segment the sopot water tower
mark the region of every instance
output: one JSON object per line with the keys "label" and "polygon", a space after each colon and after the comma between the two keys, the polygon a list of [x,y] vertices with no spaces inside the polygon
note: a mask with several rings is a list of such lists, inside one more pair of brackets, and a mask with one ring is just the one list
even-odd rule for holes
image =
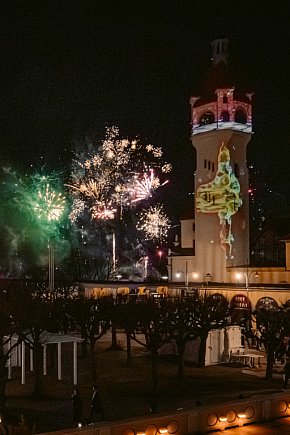
{"label": "sopot water tower", "polygon": [[248,191],[248,175],[246,149],[252,133],[252,94],[239,92],[235,87],[228,69],[228,39],[219,39],[212,42],[213,53],[211,69],[199,96],[191,97],[191,140],[196,152],[195,191],[195,245],[196,269],[201,277],[210,276],[213,282],[226,282],[226,266],[248,265],[249,251],[249,214]]}

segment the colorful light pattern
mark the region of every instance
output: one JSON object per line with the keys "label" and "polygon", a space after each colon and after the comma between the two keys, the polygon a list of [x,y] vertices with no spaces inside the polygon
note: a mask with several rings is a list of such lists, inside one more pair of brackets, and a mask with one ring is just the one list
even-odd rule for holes
{"label": "colorful light pattern", "polygon": [[231,230],[232,216],[238,211],[242,204],[242,201],[240,197],[240,184],[234,173],[230,164],[230,154],[228,149],[225,144],[222,144],[219,151],[218,160],[218,169],[214,179],[209,183],[201,185],[197,190],[196,208],[199,212],[206,213],[217,213],[219,217],[221,227],[220,236],[221,244],[224,249],[229,251],[227,254],[229,258],[231,257],[232,245],[234,238]]}

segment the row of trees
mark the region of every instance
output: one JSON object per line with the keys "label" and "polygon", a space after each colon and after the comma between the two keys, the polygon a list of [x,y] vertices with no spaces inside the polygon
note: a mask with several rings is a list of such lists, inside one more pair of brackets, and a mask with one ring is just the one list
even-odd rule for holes
{"label": "row of trees", "polygon": [[[158,383],[158,369],[159,349],[166,343],[175,343],[178,354],[178,377],[184,378],[184,356],[186,344],[198,338],[200,342],[198,360],[198,367],[205,367],[206,342],[210,330],[225,327],[231,324],[231,312],[226,298],[197,291],[193,296],[186,298],[138,298],[122,297],[115,299],[111,297],[94,298],[85,298],[75,287],[63,285],[57,287],[53,292],[49,292],[46,285],[41,283],[3,282],[0,295],[1,316],[0,331],[3,345],[0,349],[0,412],[2,412],[5,404],[5,391],[7,380],[7,361],[14,349],[23,341],[33,350],[34,360],[35,394],[40,396],[42,389],[42,336],[45,331],[80,332],[83,339],[83,353],[89,351],[92,364],[92,382],[95,383],[97,378],[96,349],[97,342],[110,328],[112,332],[112,347],[116,346],[116,328],[120,329],[126,334],[127,350],[127,363],[130,364],[132,359],[131,344],[132,340],[147,348],[151,358],[153,391],[157,391]],[[261,309],[254,313],[267,353],[267,379],[272,377],[275,351],[280,347],[285,336],[290,334],[290,314],[287,308],[281,307],[276,310]]]}

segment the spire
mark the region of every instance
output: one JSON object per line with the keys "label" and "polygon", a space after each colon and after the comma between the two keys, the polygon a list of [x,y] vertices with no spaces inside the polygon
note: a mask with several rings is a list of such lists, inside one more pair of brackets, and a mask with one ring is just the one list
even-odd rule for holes
{"label": "spire", "polygon": [[212,57],[213,67],[217,66],[220,62],[223,62],[226,66],[228,63],[228,39],[216,39],[211,43],[212,47]]}

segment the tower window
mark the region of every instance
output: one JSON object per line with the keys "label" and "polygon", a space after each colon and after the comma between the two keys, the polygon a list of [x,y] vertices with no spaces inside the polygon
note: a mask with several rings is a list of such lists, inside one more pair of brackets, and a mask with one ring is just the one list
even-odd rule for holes
{"label": "tower window", "polygon": [[211,163],[212,162],[208,161],[208,170],[212,169],[211,168]]}
{"label": "tower window", "polygon": [[223,103],[226,104],[228,103],[228,100],[227,96],[223,96]]}
{"label": "tower window", "polygon": [[207,167],[207,161],[208,160],[204,159],[204,169],[208,168]]}
{"label": "tower window", "polygon": [[215,168],[215,164],[213,162],[212,164],[212,172],[214,172]]}
{"label": "tower window", "polygon": [[235,122],[242,123],[242,124],[246,124],[247,120],[247,117],[244,111],[242,110],[237,110],[235,114]]}
{"label": "tower window", "polygon": [[221,114],[221,118],[222,122],[229,122],[229,112],[227,111],[223,111]]}
{"label": "tower window", "polygon": [[214,114],[212,112],[208,111],[208,112],[203,113],[200,118],[199,124],[200,126],[205,125],[211,124],[214,123],[215,117],[214,119]]}

